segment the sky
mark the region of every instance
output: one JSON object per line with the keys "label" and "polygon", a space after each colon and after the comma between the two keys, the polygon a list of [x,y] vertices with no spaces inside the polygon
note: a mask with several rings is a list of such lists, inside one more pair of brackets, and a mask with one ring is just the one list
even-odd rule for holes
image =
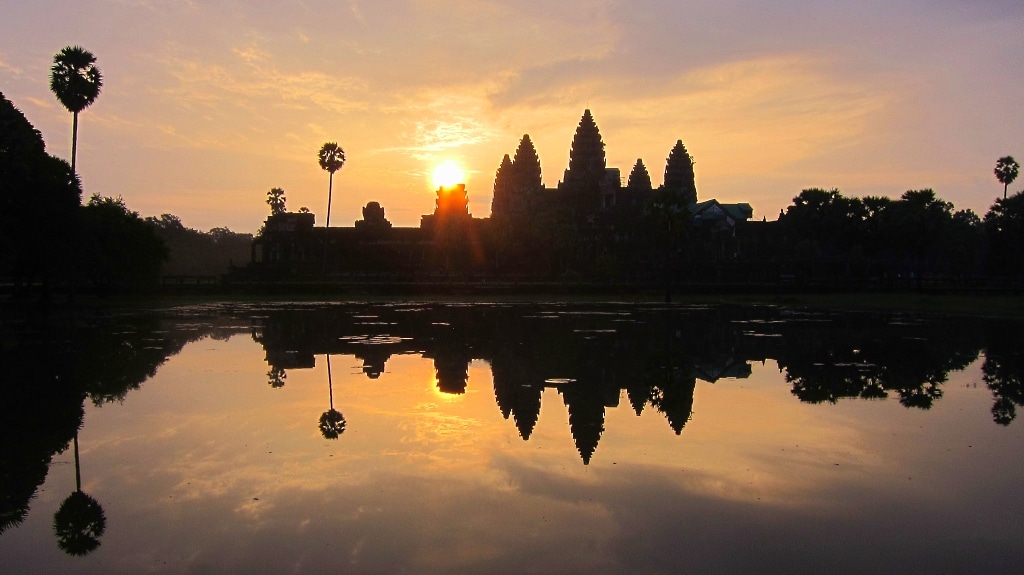
{"label": "sky", "polygon": [[331,225],[350,227],[368,201],[380,201],[394,226],[414,226],[434,208],[433,170],[447,160],[462,167],[473,216],[489,216],[494,176],[504,154],[513,155],[523,134],[529,134],[539,153],[545,186],[556,187],[567,165],[572,138],[584,109],[591,109],[605,142],[608,166],[620,168],[624,179],[640,157],[656,186],[662,183],[666,157],[678,139],[694,157],[699,199],[751,203],[755,218],[773,220],[804,187],[839,188],[846,196],[898,196],[908,189],[930,188],[957,207],[983,215],[1004,189],[992,173],[997,159],[1008,154],[1024,160],[1024,66],[1024,4],[1018,0],[797,1],[729,0],[708,3],[682,0],[509,1],[467,0],[281,0],[266,4],[231,0],[0,0],[0,89],[42,133],[50,154],[70,158],[71,116],[48,91],[52,56],[66,45],[80,45],[95,54],[105,82],[100,97],[80,115],[78,164],[85,195],[119,196],[142,216],[175,214],[190,228],[255,232],[269,213],[265,195],[272,187],[283,187],[291,212],[307,206],[323,225],[330,178],[315,159],[323,142],[336,142],[346,151],[346,165],[334,175]]}

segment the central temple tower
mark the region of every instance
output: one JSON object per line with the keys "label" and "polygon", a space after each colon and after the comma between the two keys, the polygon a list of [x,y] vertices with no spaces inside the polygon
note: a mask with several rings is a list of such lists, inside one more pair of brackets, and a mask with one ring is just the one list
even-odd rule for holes
{"label": "central temple tower", "polygon": [[605,146],[598,127],[589,109],[586,109],[575,132],[570,152],[569,166],[564,175],[563,186],[585,190],[597,187],[604,180],[606,164]]}

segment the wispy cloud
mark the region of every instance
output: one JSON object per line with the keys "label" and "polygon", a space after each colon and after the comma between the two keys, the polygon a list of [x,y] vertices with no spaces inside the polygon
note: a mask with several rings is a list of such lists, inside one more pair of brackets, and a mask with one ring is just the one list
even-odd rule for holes
{"label": "wispy cloud", "polygon": [[22,74],[22,69],[9,63],[8,58],[4,54],[0,53],[0,70],[15,76]]}
{"label": "wispy cloud", "polygon": [[55,100],[45,99],[28,96],[23,99],[31,104],[36,107],[47,110],[56,108]]}
{"label": "wispy cloud", "polygon": [[168,62],[169,71],[178,83],[168,91],[185,105],[200,103],[236,106],[252,110],[265,110],[267,106],[286,106],[318,109],[323,112],[342,113],[365,108],[365,100],[345,96],[366,91],[366,82],[354,77],[337,77],[316,71],[285,72],[273,64],[270,55],[259,49],[249,47],[233,51],[237,61],[231,67],[197,60],[179,60]]}

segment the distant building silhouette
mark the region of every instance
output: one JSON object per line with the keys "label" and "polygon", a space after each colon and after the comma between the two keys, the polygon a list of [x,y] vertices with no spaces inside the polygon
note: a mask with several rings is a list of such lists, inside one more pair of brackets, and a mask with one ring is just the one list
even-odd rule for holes
{"label": "distant building silhouette", "polygon": [[619,168],[607,166],[604,140],[589,108],[580,119],[569,150],[569,162],[562,179],[554,188],[543,187],[540,158],[529,135],[524,133],[513,156],[504,155],[495,173],[490,218],[476,218],[469,212],[469,193],[464,184],[438,188],[433,214],[422,215],[419,228],[394,227],[385,217],[384,207],[372,200],[363,209],[363,217],[350,228],[316,228],[313,213],[284,213],[271,215],[253,244],[252,264],[235,275],[266,280],[324,276],[337,279],[372,279],[380,281],[418,281],[450,278],[517,277],[556,279],[583,278],[644,283],[661,276],[662,259],[655,227],[645,222],[653,196],[666,189],[688,205],[694,226],[699,232],[687,248],[702,262],[735,260],[744,246],[734,232],[754,215],[750,204],[724,204],[712,199],[698,202],[692,158],[679,139],[666,159],[664,184],[654,190],[646,165],[638,158],[624,186]]}
{"label": "distant building silhouette", "polygon": [[385,217],[384,209],[377,201],[371,201],[362,209],[363,219],[355,222],[355,227],[358,229],[371,230],[382,230],[389,229],[393,226]]}

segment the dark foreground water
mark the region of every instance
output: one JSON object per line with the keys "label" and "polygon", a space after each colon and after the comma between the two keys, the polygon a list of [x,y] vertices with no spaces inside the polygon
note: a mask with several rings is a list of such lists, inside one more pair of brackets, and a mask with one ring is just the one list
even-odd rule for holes
{"label": "dark foreground water", "polygon": [[1024,422],[1014,420],[1024,400],[1024,323],[964,318],[923,318],[890,313],[831,314],[771,308],[580,305],[307,304],[291,306],[212,306],[73,317],[8,317],[0,334],[0,573],[1024,573]]}

